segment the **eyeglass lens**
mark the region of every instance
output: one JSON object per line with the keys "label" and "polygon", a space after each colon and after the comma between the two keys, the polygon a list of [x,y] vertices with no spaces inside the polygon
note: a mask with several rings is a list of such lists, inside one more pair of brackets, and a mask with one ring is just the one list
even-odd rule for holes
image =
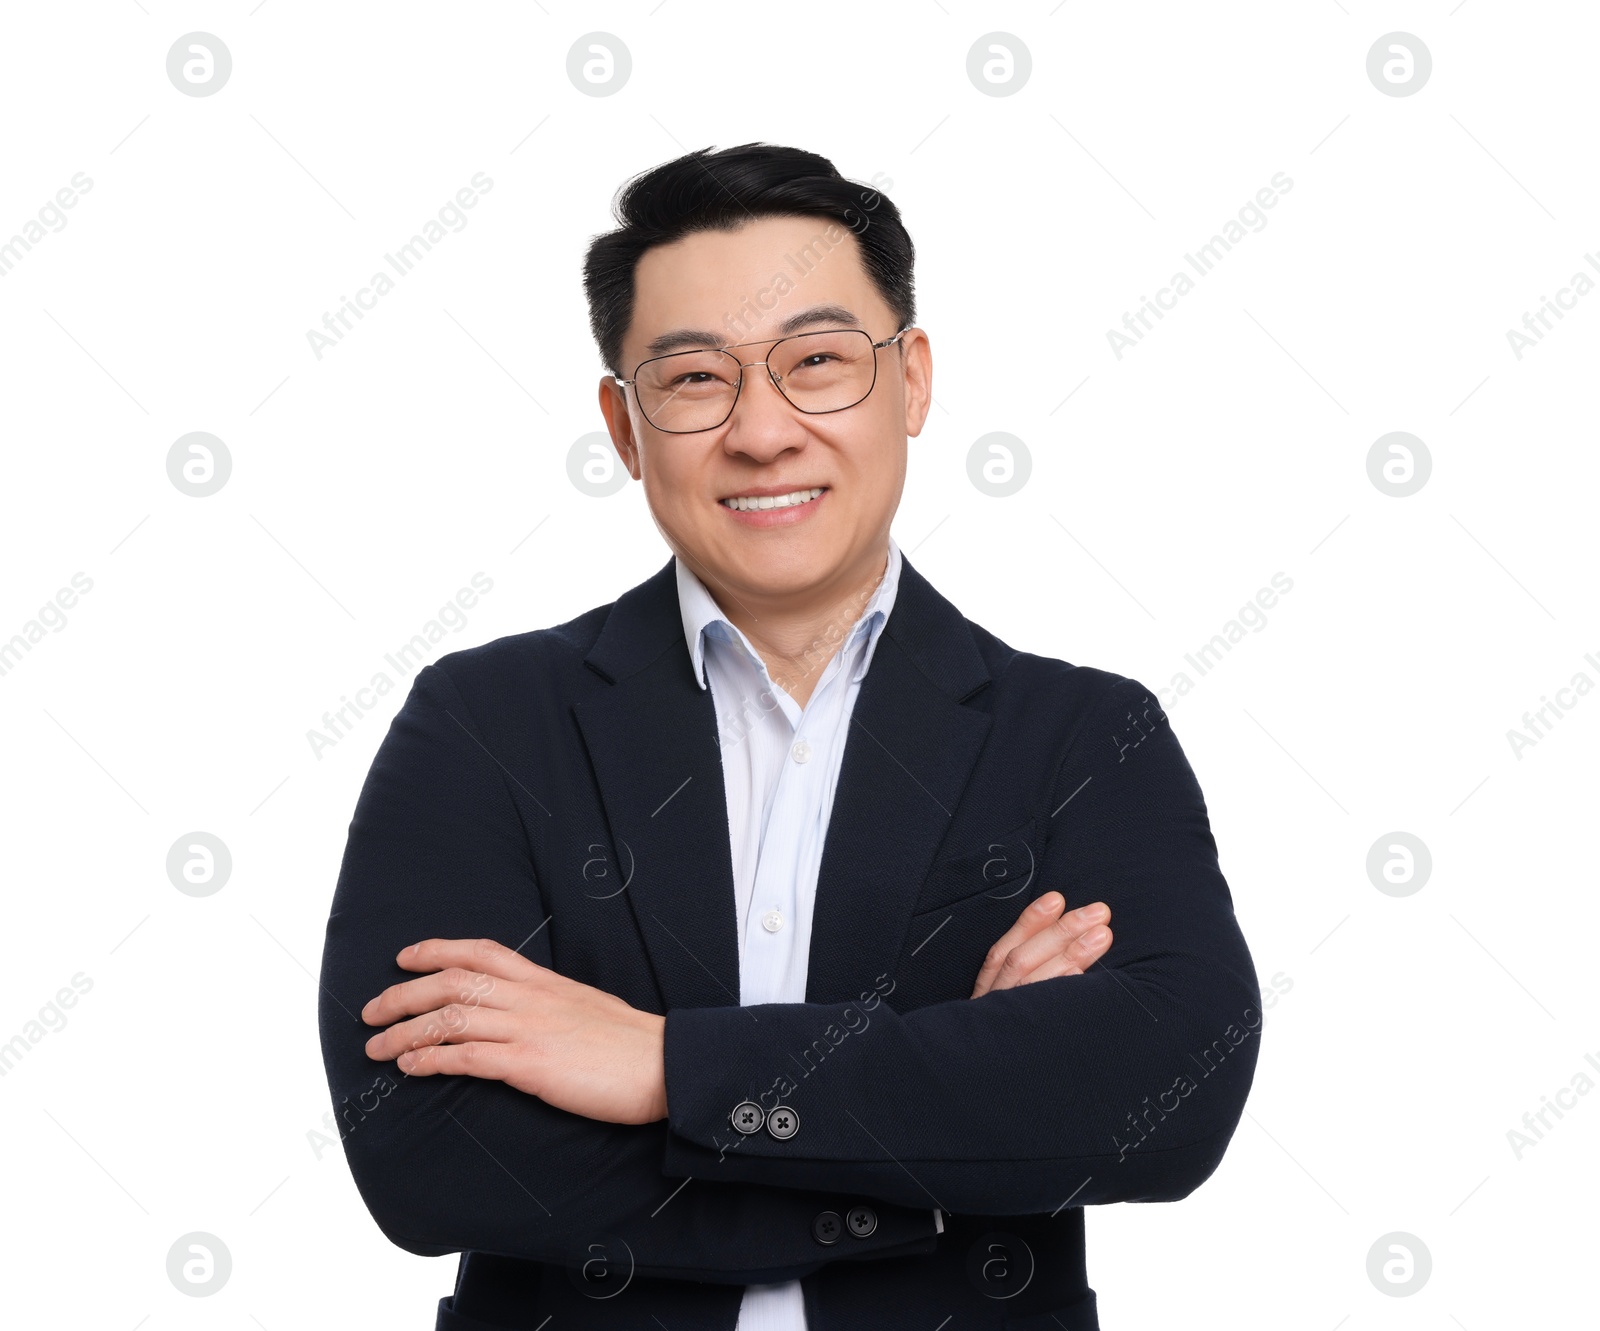
{"label": "eyeglass lens", "polygon": [[[831,330],[794,336],[775,343],[765,358],[784,396],[801,412],[818,413],[841,410],[862,401],[873,387],[877,361],[870,335],[860,330]],[[740,366],[733,353],[708,349],[677,353],[645,362],[637,371],[636,388],[641,408],[654,428],[671,432],[691,432],[719,426],[731,412],[739,384]]]}

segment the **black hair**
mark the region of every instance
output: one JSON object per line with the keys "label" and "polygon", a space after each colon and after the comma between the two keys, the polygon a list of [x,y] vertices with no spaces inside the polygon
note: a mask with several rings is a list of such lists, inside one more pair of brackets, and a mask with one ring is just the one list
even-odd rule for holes
{"label": "black hair", "polygon": [[913,245],[895,205],[877,189],[844,178],[827,158],[797,148],[754,142],[715,151],[708,148],[692,152],[636,175],[619,190],[612,207],[619,228],[593,238],[586,255],[583,279],[589,306],[591,328],[607,369],[622,378],[622,344],[633,315],[636,264],[646,250],[704,230],[733,230],[753,218],[788,215],[825,217],[846,226],[859,243],[864,269],[896,319],[896,330],[914,323]]}

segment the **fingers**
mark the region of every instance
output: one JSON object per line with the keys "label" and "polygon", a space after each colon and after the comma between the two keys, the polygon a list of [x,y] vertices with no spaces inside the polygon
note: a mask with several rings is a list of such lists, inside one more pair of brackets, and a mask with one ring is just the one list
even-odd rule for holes
{"label": "fingers", "polygon": [[[1061,954],[1050,959],[1019,979],[1016,986],[1032,984],[1038,981],[1059,976],[1068,976],[1084,974],[1094,962],[1090,961],[1080,964],[1071,955]],[[1109,947],[1109,939],[1104,946]]]}
{"label": "fingers", "polygon": [[447,1002],[443,1007],[395,1024],[369,1038],[365,1047],[368,1057],[378,1060],[394,1059],[408,1051],[445,1044],[460,1044],[468,1041],[487,1042],[504,1042],[514,1039],[518,1033],[517,1020],[514,1014],[501,1010]]}
{"label": "fingers", "polygon": [[468,1075],[493,1080],[508,1081],[518,1071],[513,1046],[506,1043],[484,1042],[471,1042],[459,1044],[429,1045],[401,1055],[396,1063],[399,1070],[411,1076],[442,1074]]}
{"label": "fingers", "polygon": [[990,952],[990,961],[997,961],[988,985],[991,990],[1015,987],[1041,966],[1063,959],[1073,967],[1058,973],[1071,974],[1084,972],[1105,954],[1113,939],[1106,922],[1110,919],[1110,908],[1103,902],[1096,902],[1058,916],[1046,927],[1037,930],[1005,952],[1000,951],[1004,938]]}
{"label": "fingers", "polygon": [[1017,921],[991,948],[980,971],[972,997],[978,997],[991,988],[1007,953],[1057,918],[1065,903],[1060,892],[1050,891],[1032,902],[1019,914]]}
{"label": "fingers", "polygon": [[509,980],[528,980],[545,969],[494,939],[447,939],[429,938],[401,950],[395,960],[402,969],[417,971],[433,971],[456,966]]}
{"label": "fingers", "polygon": [[368,1002],[362,1010],[362,1021],[372,1025],[388,1025],[404,1017],[432,1011],[450,1003],[472,1006],[503,1006],[504,1002],[496,992],[497,982],[494,976],[453,966],[436,973],[393,985]]}
{"label": "fingers", "polygon": [[1110,945],[1111,933],[1105,922],[1109,920],[1110,912],[1105,903],[1096,902],[1063,915],[1050,927],[1032,936],[1013,949],[1006,959],[996,980],[996,988],[1008,980],[1014,984],[1037,968],[1059,956],[1066,956],[1084,971],[1103,955]]}

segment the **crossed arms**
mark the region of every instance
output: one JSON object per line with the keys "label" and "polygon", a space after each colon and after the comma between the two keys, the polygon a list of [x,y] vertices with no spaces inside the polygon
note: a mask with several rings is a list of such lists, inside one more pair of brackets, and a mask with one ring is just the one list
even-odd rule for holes
{"label": "crossed arms", "polygon": [[[1063,946],[1084,921],[1028,911],[991,953],[973,997],[899,1013],[880,1003],[859,1038],[843,1042],[807,1091],[804,1133],[789,1141],[732,1132],[727,1111],[752,1081],[767,1085],[779,1051],[808,1045],[829,1022],[849,1027],[848,1005],[790,1004],[692,1009],[651,1015],[555,972],[525,835],[484,739],[449,718],[471,721],[446,672],[425,668],[390,730],[357,804],[327,933],[319,1024],[348,1160],[367,1206],[392,1242],[427,1256],[467,1249],[579,1266],[595,1242],[625,1241],[638,1273],[745,1284],[792,1278],[822,1266],[810,1219],[844,1197],[876,1199],[879,1230],[834,1258],[880,1258],[934,1248],[932,1208],[995,1215],[1053,1212],[1064,1205],[1182,1198],[1212,1173],[1238,1120],[1256,1059],[1249,1018],[1260,1011],[1255,976],[1219,869],[1199,788],[1164,717],[1135,749],[1113,743],[1128,709],[1148,697],[1136,681],[1117,681],[1089,712],[1063,760],[1052,805],[1072,812],[1053,827],[1040,873],[1069,900],[1102,902],[1117,913],[1117,950],[1108,967]],[[391,957],[404,967],[424,975],[393,987]],[[528,939],[521,954],[479,943]],[[388,1062],[414,1044],[413,1067]],[[499,998],[460,1002],[467,987]]]}

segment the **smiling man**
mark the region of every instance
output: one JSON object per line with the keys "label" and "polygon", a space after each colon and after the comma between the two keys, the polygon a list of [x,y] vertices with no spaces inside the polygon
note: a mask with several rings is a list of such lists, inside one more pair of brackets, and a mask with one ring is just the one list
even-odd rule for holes
{"label": "smiling man", "polygon": [[1194,775],[1163,713],[1136,679],[1015,649],[963,616],[906,560],[891,534],[909,453],[931,405],[931,343],[914,322],[912,245],[893,204],[801,150],[751,144],[689,154],[632,180],[617,200],[618,228],[592,242],[584,278],[603,362],[598,404],[673,558],[618,599],[563,624],[446,655],[419,673],[375,760],[352,819],[324,948],[319,1023],[340,1134],[361,1196],[386,1236],[411,1253],[462,1255],[438,1327],[665,1328],[676,1331],[1099,1327],[1084,1265],[1084,1206],[1184,1198],[1215,1171],[1241,1115],[1256,1063],[1261,998]]}

